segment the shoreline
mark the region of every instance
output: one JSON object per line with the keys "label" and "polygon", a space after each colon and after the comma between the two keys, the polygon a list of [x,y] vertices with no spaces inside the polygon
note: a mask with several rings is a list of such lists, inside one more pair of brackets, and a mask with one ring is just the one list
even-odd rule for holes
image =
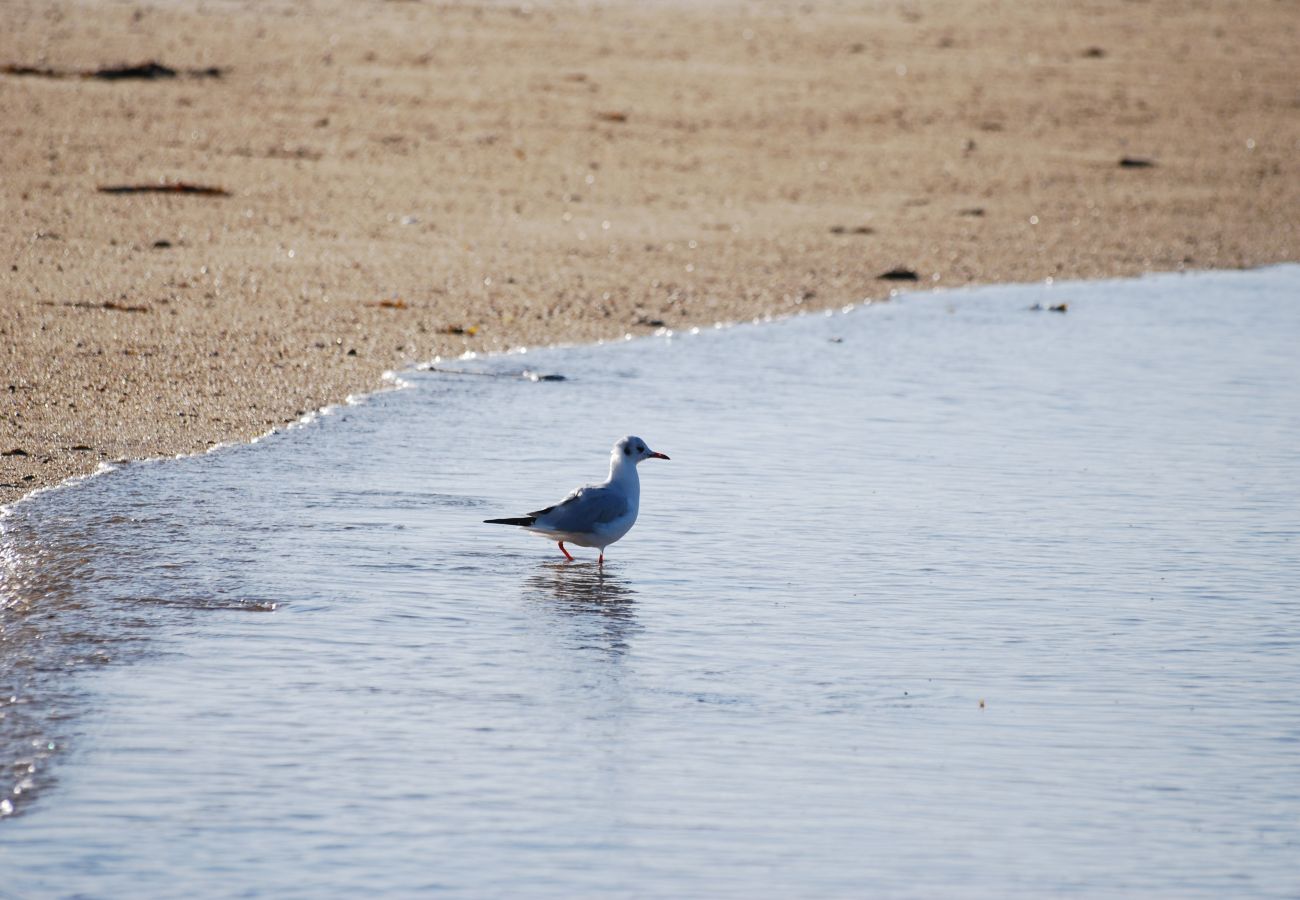
{"label": "shoreline", "polygon": [[[195,457],[253,444],[278,434],[310,427],[338,409],[366,404],[373,396],[410,387],[401,377],[409,372],[434,371],[435,367],[461,359],[436,357],[431,360],[416,362],[400,370],[385,371],[371,389],[351,393],[336,401],[310,411],[297,419],[280,424],[245,439],[222,441],[195,452],[125,458],[101,462],[91,471],[74,473],[59,481],[34,487],[14,498],[0,503],[0,522],[17,507],[43,493],[74,486],[91,478],[111,473],[122,466],[144,463],[159,463]],[[1047,284],[1028,282],[969,283],[955,287],[921,288],[901,291],[895,296],[864,300],[848,304],[849,308],[822,307],[757,316],[752,318],[686,327],[700,329],[771,326],[804,315],[839,314],[853,311],[862,306],[878,305],[911,296],[937,297],[948,291],[976,291],[1010,287],[1059,287],[1141,279],[1181,276],[1195,277],[1237,272],[1249,272],[1289,265],[1300,265],[1300,261],[1272,263],[1249,268],[1148,271],[1128,276],[1108,276],[1091,279],[1066,279]],[[584,345],[584,342],[560,341],[555,343],[529,346],[527,352],[560,350]],[[638,340],[658,338],[665,336],[656,332],[622,337],[600,338],[591,343],[621,343],[629,337]],[[481,351],[477,357],[522,356],[517,347]]]}
{"label": "shoreline", "polygon": [[[921,14],[904,4],[735,7],[512,7],[393,3],[362,8],[345,3],[139,7],[124,3],[17,1],[0,62],[47,73],[0,73],[0,104],[14,112],[0,129],[4,259],[0,261],[0,507],[113,460],[187,455],[254,438],[346,397],[379,389],[381,376],[438,356],[612,338],[878,299],[900,284],[913,289],[1131,276],[1161,271],[1249,268],[1300,259],[1300,119],[1290,71],[1294,12],[1244,3],[1190,11],[1164,0],[1137,9],[1119,2],[1063,12],[968,0]],[[116,81],[49,76],[150,59],[174,69],[173,77]],[[228,196],[106,193],[103,188],[160,183],[220,187]],[[881,278],[900,267],[916,274],[913,282]]]}

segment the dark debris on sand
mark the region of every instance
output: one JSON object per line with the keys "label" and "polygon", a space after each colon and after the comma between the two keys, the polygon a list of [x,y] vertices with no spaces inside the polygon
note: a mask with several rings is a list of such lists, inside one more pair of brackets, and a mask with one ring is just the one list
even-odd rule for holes
{"label": "dark debris on sand", "polygon": [[98,186],[98,192],[112,194],[161,193],[174,193],[213,196],[227,197],[231,195],[230,191],[220,187],[182,182],[162,182],[155,184],[135,184]]}
{"label": "dark debris on sand", "polygon": [[153,60],[139,63],[116,65],[84,70],[63,69],[19,64],[6,64],[0,67],[0,73],[17,76],[52,78],[83,78],[109,81],[132,80],[155,80],[176,78],[182,75],[192,78],[222,78],[225,74],[225,68],[214,66],[179,70]]}
{"label": "dark debris on sand", "polygon": [[905,267],[899,266],[882,273],[877,277],[883,280],[915,282],[919,280],[918,273],[914,270]]}

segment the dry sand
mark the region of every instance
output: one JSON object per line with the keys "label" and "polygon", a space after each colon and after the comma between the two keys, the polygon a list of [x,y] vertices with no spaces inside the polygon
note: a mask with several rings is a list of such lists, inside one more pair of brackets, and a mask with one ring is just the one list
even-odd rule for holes
{"label": "dry sand", "polygon": [[[1125,275],[1155,270],[1248,266],[1300,258],[1300,87],[1296,68],[1300,7],[1290,0],[1025,3],[1014,0],[855,3],[447,4],[418,0],[91,2],[3,0],[0,64],[47,71],[0,75],[0,504],[111,459],[202,451],[215,442],[246,439],[321,405],[379,386],[382,371],[472,349],[605,337],[886,296],[898,284],[877,277],[897,265],[915,270],[921,286]],[[166,181],[220,186],[229,196],[100,193],[98,187]],[[153,59],[179,72],[161,80],[99,80],[75,73]],[[1152,167],[1120,167],[1123,156],[1155,161]]]}

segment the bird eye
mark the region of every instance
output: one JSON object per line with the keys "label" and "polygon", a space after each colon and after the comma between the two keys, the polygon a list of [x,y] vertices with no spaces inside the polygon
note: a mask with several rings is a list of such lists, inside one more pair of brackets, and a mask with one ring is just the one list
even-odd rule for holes
{"label": "bird eye", "polygon": [[638,453],[644,453],[646,449],[643,445],[638,445],[637,449]]}

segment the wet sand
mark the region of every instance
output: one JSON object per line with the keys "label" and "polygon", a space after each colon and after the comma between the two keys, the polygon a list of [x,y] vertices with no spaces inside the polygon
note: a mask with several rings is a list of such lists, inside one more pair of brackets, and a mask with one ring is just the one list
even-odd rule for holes
{"label": "wet sand", "polygon": [[[909,3],[442,5],[418,0],[148,3],[8,0],[1,45],[0,123],[0,504],[112,459],[199,452],[219,442],[248,439],[322,405],[380,386],[383,371],[465,351],[620,336],[885,297],[893,289],[1255,265],[1300,258],[1300,100],[1293,67],[1300,17],[1293,3],[1094,2],[1083,8],[965,0],[930,7]],[[106,66],[153,61],[175,73],[149,79],[84,77]],[[220,193],[108,193],[102,187],[183,184],[220,188]],[[881,278],[901,268],[916,280]]]}

